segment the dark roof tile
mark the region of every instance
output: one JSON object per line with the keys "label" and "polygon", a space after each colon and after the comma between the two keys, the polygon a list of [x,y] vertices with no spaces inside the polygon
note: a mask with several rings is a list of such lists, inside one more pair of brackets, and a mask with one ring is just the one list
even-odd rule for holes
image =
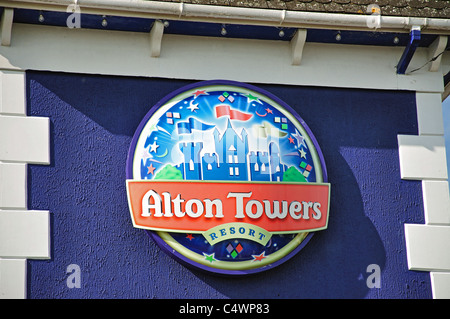
{"label": "dark roof tile", "polygon": [[273,9],[287,9],[286,5],[288,4],[284,1],[280,0],[272,0],[270,1],[266,1],[267,5],[268,8]]}
{"label": "dark roof tile", "polygon": [[[261,0],[229,0],[230,5],[235,6],[243,7],[256,8],[269,8],[268,2],[272,2],[272,1]],[[276,2],[277,1],[273,1],[274,2]]]}
{"label": "dark roof tile", "polygon": [[439,9],[443,9],[448,8],[450,4],[449,5],[448,1],[436,0],[430,0],[427,2],[427,6],[431,8]]}
{"label": "dark roof tile", "polygon": [[374,3],[374,0],[360,0],[358,1],[351,1],[352,3],[360,5],[369,5]]}
{"label": "dark roof tile", "polygon": [[332,1],[330,0],[315,0],[315,2],[324,4],[329,3]]}
{"label": "dark roof tile", "polygon": [[409,2],[409,6],[412,8],[424,8],[427,4],[428,1],[418,0],[410,0]]}
{"label": "dark roof tile", "polygon": [[342,4],[335,2],[333,2],[326,6],[326,8],[327,12],[334,13],[341,13],[345,12],[345,11]]}
{"label": "dark roof tile", "polygon": [[391,6],[390,5],[383,7],[382,12],[382,14],[383,14],[391,16],[409,16],[411,15],[410,8],[406,7],[401,7]]}
{"label": "dark roof tile", "polygon": [[[385,0],[375,0],[371,2],[371,4],[375,4],[381,7],[387,5],[391,2],[393,1]],[[353,2],[357,2],[359,1],[355,1]]]}
{"label": "dark roof tile", "polygon": [[405,16],[418,17],[441,18],[450,18],[450,0],[356,0],[159,0],[157,1],[180,2],[199,4],[227,6],[254,8],[261,8],[299,11],[322,12],[328,12],[352,14],[356,14],[367,13],[367,7],[372,4],[376,4],[380,7],[381,15],[390,16]]}
{"label": "dark roof tile", "polygon": [[[300,1],[299,0],[295,1],[291,1],[286,3],[287,10],[298,11],[308,11],[307,9],[309,4],[304,0]],[[313,1],[311,0],[312,1],[307,1],[309,2]]]}

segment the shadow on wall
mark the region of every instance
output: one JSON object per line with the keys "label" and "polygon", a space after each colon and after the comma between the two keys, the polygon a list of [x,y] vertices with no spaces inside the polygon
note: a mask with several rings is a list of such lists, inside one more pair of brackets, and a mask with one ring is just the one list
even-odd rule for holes
{"label": "shadow on wall", "polygon": [[[362,298],[369,296],[395,298],[406,296],[396,290],[406,282],[414,281],[415,277],[408,277],[404,244],[403,224],[408,217],[412,220],[423,213],[417,200],[420,195],[420,183],[400,181],[397,146],[397,134],[416,134],[415,101],[406,93],[340,89],[257,85],[279,97],[296,110],[309,126],[322,148],[331,185],[331,203],[328,229],[316,233],[302,250],[288,261],[271,270],[246,277],[222,277],[204,273],[177,265],[172,270],[165,269],[176,263],[159,264],[167,259],[145,260],[149,244],[155,252],[154,242],[141,244],[146,231],[133,229],[130,222],[125,193],[125,165],[129,144],[138,125],[150,108],[166,95],[193,81],[76,75],[39,72],[28,72],[32,81],[27,81],[29,115],[49,116],[52,123],[52,165],[31,167],[31,182],[39,188],[29,189],[30,209],[48,209],[55,213],[54,224],[61,236],[81,234],[76,238],[80,247],[90,247],[92,252],[83,257],[88,259],[102,256],[102,269],[114,269],[119,274],[127,274],[126,278],[105,281],[106,291],[116,291],[124,298],[154,297],[159,298],[209,298],[214,295],[235,298]],[[71,260],[59,261],[62,254],[69,254],[59,238],[55,238],[55,259],[46,264],[31,260],[33,271],[39,272],[41,278],[54,276],[54,268],[64,269]],[[366,268],[373,264],[379,265],[382,273],[382,288],[374,293],[365,283],[370,274]],[[101,298],[87,282],[82,298]],[[146,282],[137,282],[138,278],[146,278],[147,272],[152,274],[152,286]],[[53,181],[65,183],[67,187],[54,186]],[[94,213],[100,210],[109,212],[107,216]],[[67,294],[66,287],[61,287],[61,295]],[[85,265],[96,264],[91,260],[85,260]],[[97,274],[93,267],[90,274],[94,278]],[[67,221],[62,220],[62,212],[67,214]],[[138,239],[134,236],[138,230],[142,232]],[[140,287],[128,291],[122,287]],[[188,294],[191,287],[195,295]]]}
{"label": "shadow on wall", "polygon": [[247,277],[229,278],[207,275],[198,271],[192,271],[195,275],[228,297],[233,298],[364,298],[369,289],[366,282],[372,271],[367,272],[367,267],[372,264],[377,264],[382,272],[385,265],[386,253],[379,235],[370,219],[365,216],[361,197],[356,180],[343,157],[338,154],[333,154],[333,160],[340,168],[339,173],[329,176],[332,182],[330,215],[328,229],[315,233],[309,242],[299,253],[283,264],[273,269]]}

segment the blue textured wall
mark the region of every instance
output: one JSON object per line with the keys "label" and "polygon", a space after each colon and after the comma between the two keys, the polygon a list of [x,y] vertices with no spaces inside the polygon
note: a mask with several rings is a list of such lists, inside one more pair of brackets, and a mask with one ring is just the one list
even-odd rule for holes
{"label": "blue textured wall", "polygon": [[[329,225],[327,230],[317,233],[299,254],[273,270],[242,278],[224,278],[185,268],[161,251],[149,238],[145,231],[132,228],[125,191],[125,164],[128,148],[137,125],[152,106],[167,94],[191,82],[174,80],[96,76],[35,72],[27,72],[28,115],[49,117],[51,121],[51,166],[28,165],[29,209],[49,210],[51,214],[52,258],[44,261],[28,260],[28,298],[431,298],[429,273],[408,271],[403,223],[424,223],[420,182],[400,180],[397,134],[417,134],[414,92],[401,92],[265,85],[256,85],[278,96],[296,110],[311,128],[323,151],[332,188]],[[370,263],[381,266],[381,288],[368,288],[365,281],[370,274],[365,270]],[[68,288],[66,269],[69,264],[78,264],[81,270],[81,288]]]}

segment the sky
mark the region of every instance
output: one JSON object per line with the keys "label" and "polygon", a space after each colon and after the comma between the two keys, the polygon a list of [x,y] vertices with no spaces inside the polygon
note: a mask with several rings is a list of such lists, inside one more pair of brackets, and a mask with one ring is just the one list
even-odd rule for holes
{"label": "sky", "polygon": [[450,177],[450,96],[446,98],[446,99],[443,103],[443,114],[444,128],[445,144],[446,148],[447,166],[447,170]]}

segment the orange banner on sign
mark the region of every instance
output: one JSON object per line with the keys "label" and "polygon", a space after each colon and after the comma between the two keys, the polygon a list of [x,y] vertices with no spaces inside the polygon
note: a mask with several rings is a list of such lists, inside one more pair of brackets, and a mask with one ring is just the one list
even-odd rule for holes
{"label": "orange banner on sign", "polygon": [[155,181],[127,180],[127,191],[132,220],[135,227],[153,230],[159,230],[171,232],[201,233],[220,225],[230,223],[246,223],[260,227],[271,233],[290,233],[321,230],[327,228],[330,192],[330,184],[324,183],[280,183],[230,182],[180,181]]}

